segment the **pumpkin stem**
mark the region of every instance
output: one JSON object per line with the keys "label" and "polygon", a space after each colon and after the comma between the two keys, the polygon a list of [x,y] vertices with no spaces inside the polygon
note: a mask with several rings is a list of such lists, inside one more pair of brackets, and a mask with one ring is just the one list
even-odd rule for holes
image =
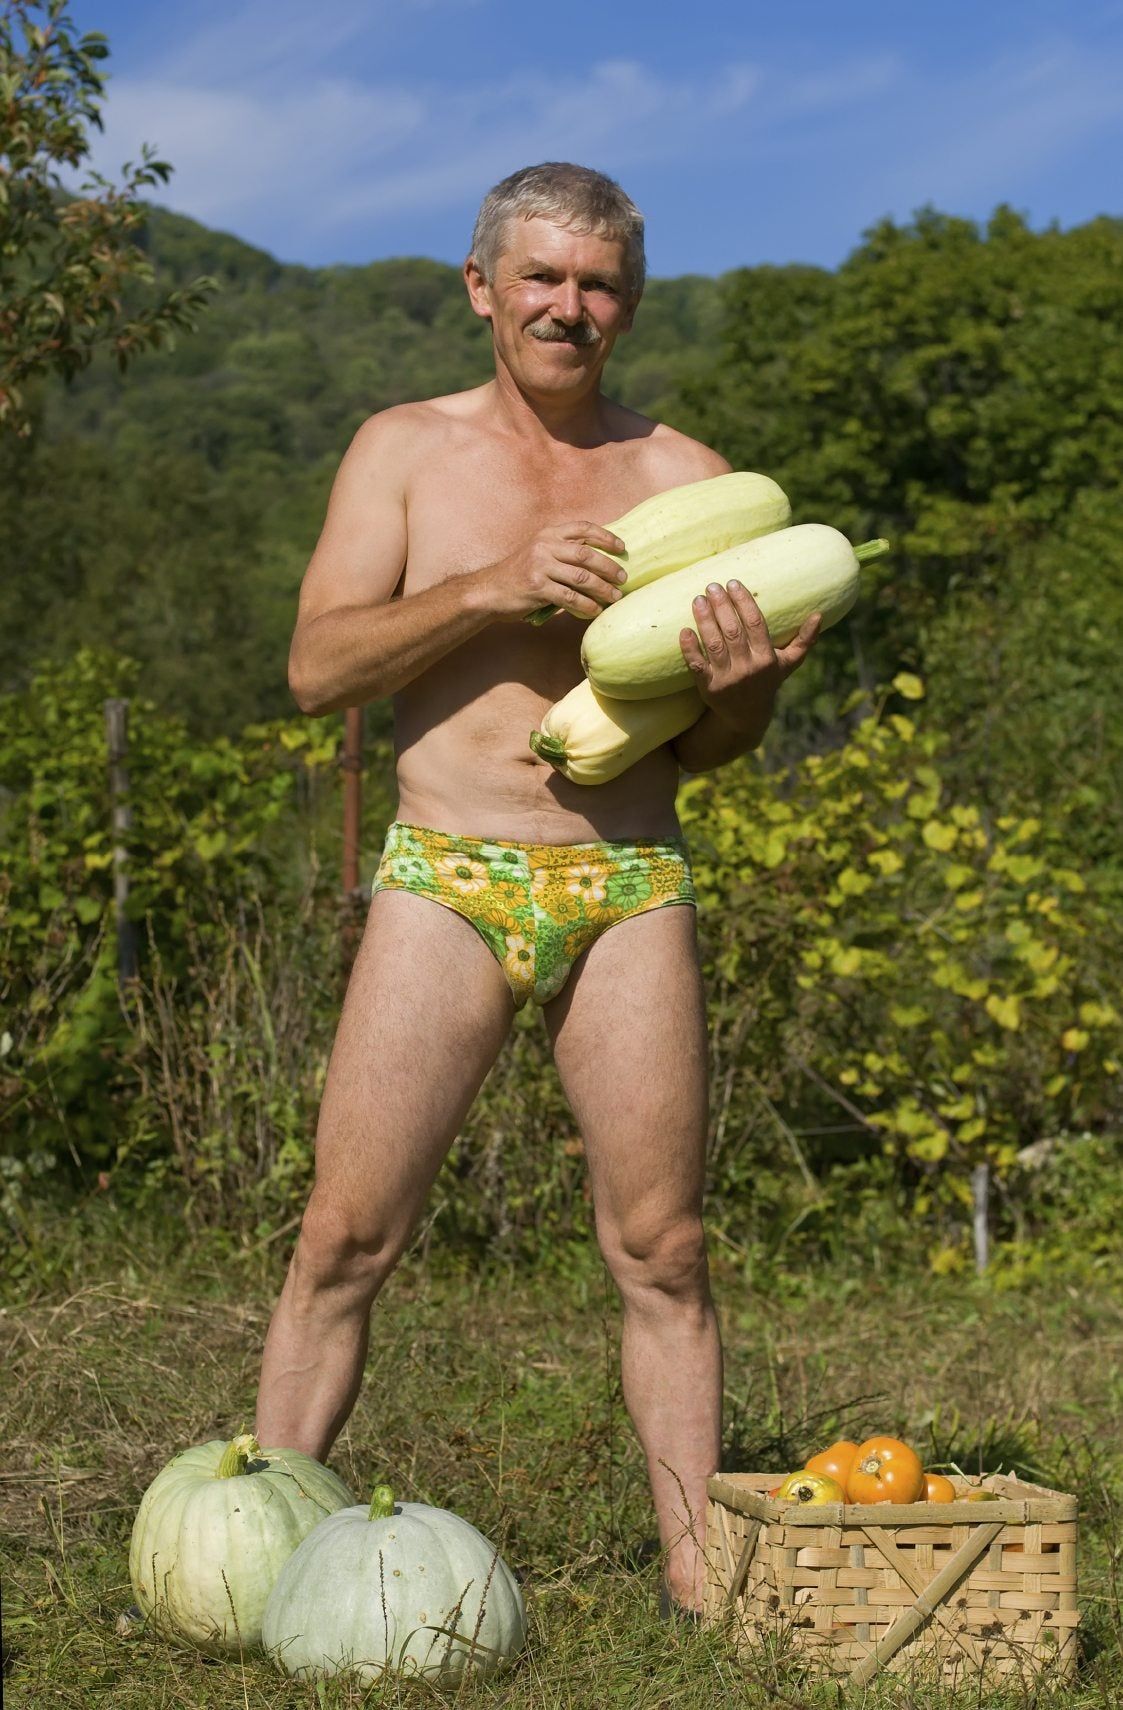
{"label": "pumpkin stem", "polygon": [[394,1497],[391,1487],[383,1483],[375,1487],[368,1512],[368,1517],[371,1521],[382,1518],[390,1518],[394,1512]]}
{"label": "pumpkin stem", "polygon": [[891,545],[889,541],[882,538],[868,541],[854,548],[854,554],[860,564],[866,564],[884,556],[891,551]]}
{"label": "pumpkin stem", "polygon": [[260,1447],[253,1434],[243,1433],[234,1437],[225,1449],[215,1473],[216,1477],[224,1478],[240,1475],[246,1473],[248,1463],[260,1456]]}

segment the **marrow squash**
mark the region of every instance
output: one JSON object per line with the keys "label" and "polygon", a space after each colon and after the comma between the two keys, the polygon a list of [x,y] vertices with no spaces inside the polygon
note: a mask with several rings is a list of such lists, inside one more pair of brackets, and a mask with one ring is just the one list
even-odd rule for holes
{"label": "marrow squash", "polygon": [[593,785],[609,781],[661,745],[673,739],[697,720],[704,707],[693,686],[673,694],[640,700],[614,700],[599,694],[585,679],[546,712],[539,729],[530,734],[530,747],[574,783]]}
{"label": "marrow squash", "polygon": [[889,550],[887,541],[870,541],[855,549],[841,533],[825,525],[809,523],[788,528],[731,548],[667,576],[601,612],[587,627],[581,647],[582,665],[593,688],[600,694],[628,701],[668,695],[692,683],[692,673],[683,656],[678,636],[685,627],[697,630],[692,601],[712,583],[727,584],[730,579],[739,579],[754,597],[767,624],[774,647],[786,646],[813,612],[820,611],[825,629],[847,614],[858,594],[861,566]]}
{"label": "marrow squash", "polygon": [[[621,591],[626,597],[654,580],[734,545],[788,526],[791,514],[790,503],[780,487],[767,476],[755,472],[737,471],[672,488],[652,496],[606,527],[625,542],[624,554],[604,554],[627,569],[628,578]],[[528,615],[527,621],[538,625],[561,610],[558,606],[548,606]]]}

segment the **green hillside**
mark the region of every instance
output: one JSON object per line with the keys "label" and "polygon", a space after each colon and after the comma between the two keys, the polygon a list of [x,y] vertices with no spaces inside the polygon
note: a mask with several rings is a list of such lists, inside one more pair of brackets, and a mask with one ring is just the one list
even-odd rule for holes
{"label": "green hillside", "polygon": [[[142,661],[146,690],[156,701],[185,713],[199,732],[237,728],[248,720],[290,710],[284,667],[297,587],[318,531],[334,470],[353,433],[369,415],[393,403],[477,385],[491,373],[488,329],[472,314],[457,270],[425,258],[313,270],[280,264],[259,250],[179,216],[156,210],[145,237],[162,285],[211,274],[222,288],[195,333],[119,375],[108,363],[97,364],[69,387],[53,385],[41,396],[42,428],[32,446],[0,444],[0,482],[11,523],[11,571],[0,594],[0,687],[25,682],[29,657],[63,656],[82,640],[112,646]],[[617,396],[642,409],[665,414],[700,345],[716,338],[717,289],[710,279],[652,281],[634,334],[620,345],[611,373]]]}

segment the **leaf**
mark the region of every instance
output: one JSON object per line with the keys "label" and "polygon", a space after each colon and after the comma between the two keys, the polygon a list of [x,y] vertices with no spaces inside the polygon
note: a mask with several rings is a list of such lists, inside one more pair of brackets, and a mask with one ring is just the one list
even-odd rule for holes
{"label": "leaf", "polygon": [[193,847],[200,858],[205,862],[210,862],[226,848],[228,840],[226,831],[221,828],[213,832],[203,832],[196,835],[193,840]]}
{"label": "leaf", "polygon": [[916,675],[906,672],[901,672],[892,679],[892,687],[905,699],[915,701],[924,698],[925,690],[923,681]]}
{"label": "leaf", "polygon": [[993,993],[986,998],[984,1007],[988,1015],[1007,1031],[1017,1031],[1021,1024],[1020,1000],[1017,995],[1011,995],[1002,999]]}
{"label": "leaf", "polygon": [[940,852],[947,852],[954,847],[958,839],[958,832],[955,827],[935,820],[929,820],[922,828],[922,840],[928,848]]}
{"label": "leaf", "polygon": [[1090,1040],[1090,1034],[1085,1030],[1078,1028],[1069,1028],[1061,1035],[1061,1043],[1065,1050],[1075,1053],[1082,1051],[1088,1044]]}

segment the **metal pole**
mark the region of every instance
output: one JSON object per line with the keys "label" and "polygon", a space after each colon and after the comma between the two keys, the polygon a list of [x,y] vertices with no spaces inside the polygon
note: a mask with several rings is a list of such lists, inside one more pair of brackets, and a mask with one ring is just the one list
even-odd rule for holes
{"label": "metal pole", "polygon": [[118,980],[121,986],[136,978],[138,965],[136,925],[127,915],[129,880],[126,842],[132,819],[128,795],[128,774],[126,764],[128,745],[128,701],[124,699],[107,699],[104,704],[109,768],[109,783],[114,843],[114,904],[117,944]]}
{"label": "metal pole", "polygon": [[989,1192],[989,1164],[983,1163],[974,1167],[972,1172],[973,1214],[973,1230],[976,1271],[981,1275],[987,1270],[989,1251],[988,1204]]}

